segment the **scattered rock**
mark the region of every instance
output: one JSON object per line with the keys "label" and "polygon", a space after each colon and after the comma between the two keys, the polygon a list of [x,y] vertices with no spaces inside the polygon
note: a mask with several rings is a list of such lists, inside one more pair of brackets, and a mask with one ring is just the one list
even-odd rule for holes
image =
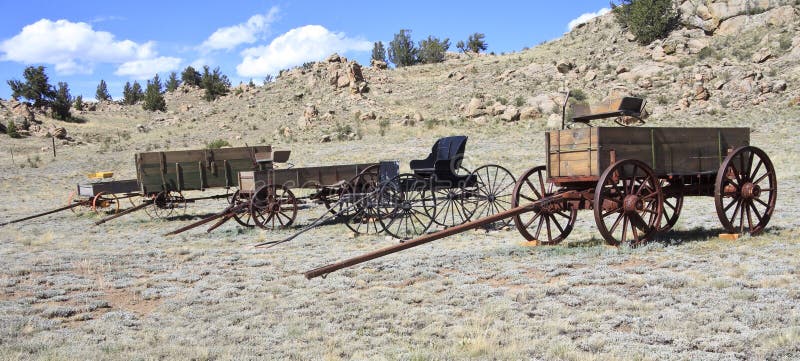
{"label": "scattered rock", "polygon": [[616,72],[617,75],[628,72],[629,70],[627,67],[621,64],[616,68],[615,72]]}
{"label": "scattered rock", "polygon": [[50,135],[58,139],[66,139],[67,137],[67,130],[63,127],[54,127],[49,130]]}
{"label": "scattered rock", "polygon": [[472,118],[476,118],[486,114],[486,110],[482,99],[476,97],[471,99],[466,108],[466,116]]}
{"label": "scattered rock", "polygon": [[558,62],[557,61],[556,68],[560,74],[566,74],[569,72],[573,69],[574,65],[573,63],[567,60],[562,60]]}
{"label": "scattered rock", "polygon": [[597,74],[594,70],[591,70],[587,71],[584,77],[583,76],[584,81],[592,81],[596,79],[597,75]]}
{"label": "scattered rock", "polygon": [[377,117],[375,112],[374,111],[370,111],[365,113],[360,116],[360,120],[364,121],[367,120],[375,120]]}
{"label": "scattered rock", "polygon": [[338,63],[343,62],[342,59],[342,57],[337,54],[339,53],[333,53],[326,58],[325,61],[329,63]]}
{"label": "scattered rock", "polygon": [[459,81],[464,79],[465,77],[465,76],[462,72],[458,71],[452,71],[454,72],[450,72],[447,76],[448,79],[453,79]]}
{"label": "scattered rock", "polygon": [[319,141],[320,143],[324,143],[331,142],[332,140],[332,136],[328,134],[326,134],[321,137]]}
{"label": "scattered rock", "polygon": [[769,49],[765,48],[761,48],[761,49],[757,51],[752,55],[751,60],[754,63],[762,63],[771,58],[773,55]]}
{"label": "scattered rock", "polygon": [[308,122],[315,118],[319,115],[319,112],[314,104],[309,104],[305,106],[303,118]]}
{"label": "scattered rock", "polygon": [[388,69],[388,64],[384,61],[380,60],[372,59],[370,63],[370,66],[373,68],[380,70],[384,70]]}
{"label": "scattered rock", "polygon": [[531,119],[535,119],[541,117],[541,113],[539,112],[538,108],[530,106],[526,107],[524,107],[520,109],[520,119],[527,120]]}
{"label": "scattered rock", "polygon": [[422,114],[418,112],[415,112],[413,116],[413,120],[417,123],[420,123],[424,121],[424,118]]}
{"label": "scattered rock", "polygon": [[787,85],[786,81],[782,80],[776,80],[776,81],[772,83],[772,90],[775,92],[782,92],[786,90],[787,89]]}
{"label": "scattered rock", "polygon": [[500,115],[500,119],[504,121],[509,122],[518,121],[520,118],[521,114],[520,110],[515,107],[511,106],[510,106],[505,109],[505,111]]}

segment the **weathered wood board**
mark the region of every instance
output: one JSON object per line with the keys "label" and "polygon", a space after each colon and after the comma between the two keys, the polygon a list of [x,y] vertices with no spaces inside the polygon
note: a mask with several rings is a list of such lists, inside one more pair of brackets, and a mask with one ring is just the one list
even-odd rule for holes
{"label": "weathered wood board", "polygon": [[126,194],[139,192],[140,188],[137,179],[131,179],[129,180],[119,180],[88,183],[82,183],[77,185],[77,192],[79,196],[86,197],[93,197],[101,193],[110,194]]}
{"label": "weathered wood board", "polygon": [[546,132],[548,177],[558,183],[574,181],[588,181],[597,180],[602,173],[612,162],[612,152],[617,160],[628,159],[637,159],[649,165],[658,176],[704,174],[715,173],[730,149],[749,144],[750,132],[749,128],[701,128],[609,127],[595,127]]}
{"label": "weathered wood board", "polygon": [[261,146],[157,152],[138,153],[135,157],[137,172],[137,177],[143,194],[151,194],[166,190],[173,191],[202,190],[210,188],[232,187],[236,186],[236,177],[239,172],[270,168],[272,167],[271,157],[272,151],[271,145]]}
{"label": "weathered wood board", "polygon": [[239,172],[239,188],[242,193],[251,193],[264,185],[283,185],[290,189],[297,188],[318,188],[324,186],[334,186],[351,180],[364,170],[369,167],[378,165],[378,163],[365,163],[361,164],[337,165],[326,166],[293,168],[287,169],[270,169],[255,171],[245,171]]}

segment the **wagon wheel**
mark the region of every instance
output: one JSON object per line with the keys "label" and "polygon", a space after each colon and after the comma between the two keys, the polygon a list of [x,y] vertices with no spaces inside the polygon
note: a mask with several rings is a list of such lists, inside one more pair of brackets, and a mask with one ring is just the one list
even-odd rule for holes
{"label": "wagon wheel", "polygon": [[[567,237],[574,227],[577,215],[577,209],[569,206],[568,202],[557,200],[534,208],[533,212],[524,213],[513,217],[514,223],[521,235],[529,241],[535,241],[543,245],[551,245],[559,243]],[[557,191],[554,184],[546,181],[546,166],[538,166],[527,170],[516,183],[513,193],[512,202],[512,207],[516,207],[529,202],[533,202],[553,196]]]}
{"label": "wagon wheel", "polygon": [[321,193],[326,191],[320,188],[316,197],[322,202],[324,207],[333,215],[338,215],[341,208],[340,206],[337,206],[337,202],[341,199],[341,194],[345,188],[343,187],[334,192],[328,193]]}
{"label": "wagon wheel", "polygon": [[152,203],[149,207],[145,207],[145,211],[151,218],[162,219],[166,219],[171,216],[176,212],[181,213],[185,212],[186,206],[186,201],[181,192],[166,191],[162,191],[152,196],[151,195]]}
{"label": "wagon wheel", "polygon": [[[245,208],[234,214],[232,218],[239,224],[245,227],[255,227],[255,222],[254,222],[251,214],[247,208]],[[240,206],[245,200],[241,198],[241,194],[239,190],[236,190],[228,199],[230,207]]]}
{"label": "wagon wheel", "polygon": [[378,198],[377,191],[380,187],[379,180],[378,168],[371,166],[366,169],[347,183],[343,190],[342,195],[343,200],[340,204],[342,210],[345,214],[339,214],[346,217],[346,226],[352,230],[355,234],[376,234],[381,232],[383,228],[380,224],[378,212]]}
{"label": "wagon wheel", "polygon": [[763,150],[750,146],[745,146],[736,149],[725,158],[716,177],[714,197],[717,213],[725,230],[730,233],[743,233],[747,232],[754,235],[763,231],[770,219],[775,207],[777,194],[777,186],[776,175],[772,162]]}
{"label": "wagon wheel", "polygon": [[[475,178],[475,183],[472,189],[470,196],[464,198],[465,208],[474,210],[470,216],[473,220],[496,214],[507,210],[511,208],[514,187],[516,180],[512,173],[505,168],[497,165],[490,164],[482,166],[475,170],[471,176]],[[510,218],[492,223],[483,227],[490,229],[499,229],[509,225],[511,221]]]}
{"label": "wagon wheel", "polygon": [[434,219],[434,223],[445,228],[462,224],[467,222],[476,209],[477,201],[473,198],[476,190],[475,183],[475,178],[470,172],[463,168],[458,168],[465,174],[454,174],[465,179],[457,184],[441,184],[435,180],[435,174],[432,180],[436,202],[435,212],[431,215]]}
{"label": "wagon wheel", "polygon": [[113,207],[113,214],[118,213],[120,208],[119,201],[118,197],[114,193],[100,192],[92,198],[91,204],[91,208],[95,213],[99,213],[99,209]]}
{"label": "wagon wheel", "polygon": [[431,188],[430,181],[411,174],[400,174],[384,184],[378,194],[378,218],[382,227],[387,233],[396,238],[405,239],[420,235],[426,232],[433,222],[436,210],[436,200]]}
{"label": "wagon wheel", "polygon": [[[677,222],[681,213],[684,196],[681,191],[682,186],[674,185],[668,180],[662,179],[660,183],[664,197],[663,212],[658,232],[665,233],[672,229]],[[677,190],[673,190],[667,191],[671,188],[680,188]]]}
{"label": "wagon wheel", "polygon": [[658,232],[662,214],[664,197],[660,187],[660,183],[649,166],[639,160],[625,159],[617,162],[608,167],[601,176],[596,187],[593,206],[595,219],[598,229],[608,244],[617,246],[625,242],[634,247],[648,240]]}
{"label": "wagon wheel", "polygon": [[71,205],[75,203],[80,203],[80,206],[69,208],[71,212],[78,214],[78,208],[86,208],[84,211],[91,209],[91,202],[88,200],[82,200],[77,198],[78,196],[76,191],[72,191],[68,196],[67,205]]}
{"label": "wagon wheel", "polygon": [[256,226],[263,229],[272,230],[287,227],[292,224],[296,217],[298,209],[298,201],[290,189],[282,185],[265,185],[258,189],[252,196],[250,206],[250,213]]}

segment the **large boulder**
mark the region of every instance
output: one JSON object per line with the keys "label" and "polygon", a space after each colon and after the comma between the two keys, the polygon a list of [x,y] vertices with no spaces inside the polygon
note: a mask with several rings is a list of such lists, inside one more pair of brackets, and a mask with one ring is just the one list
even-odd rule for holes
{"label": "large boulder", "polygon": [[388,64],[384,61],[380,60],[372,59],[370,65],[373,68],[381,70],[384,70],[388,68]]}
{"label": "large boulder", "polygon": [[520,110],[513,106],[508,106],[505,110],[500,116],[500,119],[504,121],[509,122],[517,121],[519,120],[521,115]]}
{"label": "large boulder", "polygon": [[486,114],[486,108],[482,99],[474,96],[466,106],[466,116],[472,118],[476,118]]}

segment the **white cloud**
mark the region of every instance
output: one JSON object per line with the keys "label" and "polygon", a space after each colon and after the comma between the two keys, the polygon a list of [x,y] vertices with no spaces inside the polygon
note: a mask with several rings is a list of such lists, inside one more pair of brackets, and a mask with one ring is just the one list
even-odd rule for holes
{"label": "white cloud", "polygon": [[372,47],[372,43],[364,39],[348,38],[343,32],[335,33],[319,25],[308,25],[295,28],[275,38],[268,45],[249,48],[242,51],[243,61],[237,67],[237,74],[243,77],[258,77],[270,74],[276,74],[279,70],[311,61],[317,61],[334,52],[343,53],[349,51],[369,51]]}
{"label": "white cloud", "polygon": [[592,19],[596,17],[601,16],[611,11],[611,9],[607,8],[603,8],[593,13],[585,13],[576,18],[572,20],[568,23],[568,31],[570,31],[574,28],[579,25],[587,22]]}
{"label": "white cloud", "polygon": [[256,42],[259,37],[267,33],[269,29],[269,25],[276,19],[278,11],[278,7],[272,7],[267,14],[260,14],[252,16],[244,23],[238,24],[233,26],[220,28],[213,33],[200,45],[200,49],[204,51],[221,50],[223,49],[228,50],[232,49],[241,44],[250,44]]}
{"label": "white cloud", "polygon": [[95,31],[90,24],[79,22],[75,23],[65,20],[52,21],[48,19],[42,19],[34,23],[25,26],[20,33],[13,37],[0,42],[0,60],[9,61],[14,61],[27,64],[35,63],[54,64],[57,72],[61,74],[71,74],[78,73],[91,74],[95,63],[106,63],[117,64],[135,61],[160,59],[154,49],[155,42],[136,43],[130,40],[116,40],[113,34],[103,31]]}
{"label": "white cloud", "polygon": [[181,58],[169,57],[157,57],[157,58],[129,61],[121,64],[115,72],[115,75],[122,76],[128,76],[134,79],[142,80],[151,78],[157,73],[162,73],[178,69],[181,62]]}

